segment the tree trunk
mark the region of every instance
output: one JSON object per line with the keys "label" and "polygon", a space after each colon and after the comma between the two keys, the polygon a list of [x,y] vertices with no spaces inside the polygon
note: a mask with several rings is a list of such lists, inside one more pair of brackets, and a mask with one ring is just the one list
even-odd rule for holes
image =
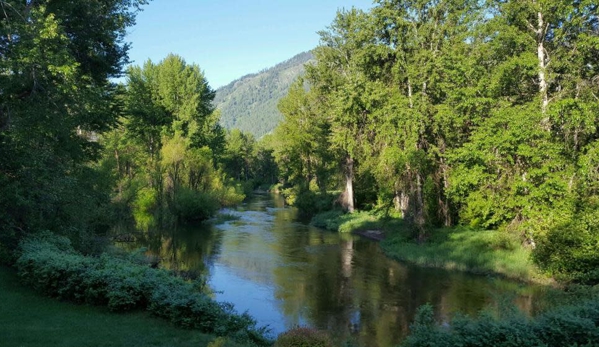
{"label": "tree trunk", "polygon": [[353,213],[355,208],[354,207],[354,193],[353,189],[354,169],[354,161],[352,157],[348,155],[346,159],[346,168],[345,172],[346,184],[345,197],[346,199],[345,204],[348,212]]}
{"label": "tree trunk", "polygon": [[409,214],[409,205],[410,199],[408,194],[403,190],[400,191],[396,189],[395,194],[393,201],[394,201],[395,210],[401,212],[401,215],[403,219],[407,218]]}
{"label": "tree trunk", "polygon": [[418,241],[422,242],[425,238],[425,231],[424,227],[425,223],[424,207],[424,203],[422,183],[422,177],[418,172],[416,175],[416,180],[415,199],[414,212],[414,223],[418,230]]}
{"label": "tree trunk", "polygon": [[441,168],[443,184],[443,190],[440,195],[439,199],[442,207],[442,211],[444,226],[448,227],[452,225],[452,221],[451,217],[449,204],[449,200],[446,195],[449,188],[448,176],[447,171],[447,166],[444,159],[441,157]]}
{"label": "tree trunk", "polygon": [[544,46],[546,29],[546,24],[544,20],[543,13],[539,11],[537,14],[537,26],[535,32],[537,39],[538,74],[539,82],[539,91],[541,99],[542,124],[543,128],[548,129],[550,125],[549,123],[549,119],[546,115],[546,113],[549,101],[548,96],[547,67],[547,53]]}

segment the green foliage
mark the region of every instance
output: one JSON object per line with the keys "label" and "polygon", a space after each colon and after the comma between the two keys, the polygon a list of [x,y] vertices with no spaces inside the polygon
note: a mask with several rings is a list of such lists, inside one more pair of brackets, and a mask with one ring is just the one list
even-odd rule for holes
{"label": "green foliage", "polygon": [[539,240],[539,245],[534,253],[534,259],[541,267],[560,280],[568,282],[572,281],[592,285],[599,284],[599,258],[596,253],[599,248],[599,214],[592,203],[581,212],[573,216],[572,220],[551,229]]}
{"label": "green foliage", "polygon": [[383,237],[387,234],[403,235],[407,235],[410,229],[402,219],[391,215],[386,214],[381,211],[362,211],[351,213],[345,213],[340,210],[332,210],[316,214],[311,220],[310,224],[324,229],[346,233],[355,232],[361,232],[374,231],[381,234],[376,237]]}
{"label": "green foliage", "polygon": [[131,118],[130,131],[147,143],[146,148],[151,152],[160,148],[160,135],[174,136],[185,139],[186,145],[198,148],[208,146],[215,152],[220,153],[222,149],[224,134],[218,123],[218,113],[214,112],[212,105],[214,94],[199,66],[195,64],[188,64],[179,56],[171,54],[157,64],[147,60],[143,67],[134,66],[129,68],[127,90],[127,116]]}
{"label": "green foliage", "polygon": [[104,2],[88,1],[38,1],[27,3],[16,1],[3,1],[0,28],[2,57],[0,61],[0,110],[0,209],[2,213],[0,226],[1,242],[12,249],[25,233],[47,229],[71,231],[78,247],[84,245],[86,237],[95,232],[98,216],[92,212],[102,210],[108,199],[100,179],[91,177],[87,163],[98,156],[99,146],[94,140],[95,135],[112,127],[119,111],[117,100],[119,90],[107,80],[119,76],[127,58],[128,45],[123,41],[127,28],[134,23],[136,12],[146,0],[112,0]]}
{"label": "green foliage", "polygon": [[[174,326],[172,323],[156,317],[151,317],[148,311],[127,312],[115,314],[102,307],[86,305],[78,305],[42,296],[22,284],[12,268],[0,267],[0,296],[3,300],[2,309],[3,315],[0,319],[0,334],[3,338],[2,345],[6,347],[26,346],[72,346],[89,347],[103,345],[109,340],[112,347],[139,347],[156,346],[189,347],[206,346],[210,341],[223,339],[194,330]],[[240,344],[227,339],[224,346],[235,347],[247,346],[252,344]]]}
{"label": "green foliage", "polygon": [[342,222],[339,226],[338,231],[341,232],[349,232],[369,230],[381,230],[385,223],[384,219],[378,217],[368,212],[361,211],[345,215]]}
{"label": "green foliage", "polygon": [[237,129],[234,129],[227,133],[227,140],[225,152],[223,156],[222,161],[224,167],[229,176],[239,180],[249,180],[252,176],[251,168],[250,166],[255,143],[254,137],[250,134],[246,134]]}
{"label": "green foliage", "polygon": [[[285,118],[275,132],[275,158],[280,168],[280,181],[288,187],[288,199],[297,204],[301,192],[310,191],[314,181],[319,191],[344,190],[339,202],[352,213],[354,205],[364,209],[395,209],[411,227],[413,237],[421,244],[431,237],[435,228],[462,225],[478,228],[503,230],[490,247],[522,254],[520,244],[537,246],[538,259],[551,274],[564,279],[571,270],[571,280],[595,283],[596,273],[590,270],[599,258],[591,249],[597,248],[594,228],[576,223],[583,201],[596,199],[598,192],[598,94],[599,39],[597,33],[597,6],[591,1],[574,2],[546,1],[443,1],[419,0],[413,1],[379,0],[368,13],[355,9],[339,11],[330,26],[320,33],[321,43],[313,52],[316,62],[306,67],[306,74],[293,85],[279,107]],[[549,254],[555,254],[555,266],[550,266]]]}
{"label": "green foliage", "polygon": [[147,230],[152,227],[156,226],[155,216],[158,200],[158,192],[154,189],[146,187],[141,189],[138,191],[135,199],[132,204],[132,212],[137,228],[143,230]]}
{"label": "green foliage", "polygon": [[503,310],[498,318],[484,311],[478,318],[457,317],[445,326],[435,326],[431,305],[424,306],[419,309],[409,336],[401,345],[405,347],[428,346],[545,346],[594,346],[599,339],[599,303],[596,299],[591,301],[579,300],[574,304],[554,307],[532,319],[514,309]]}
{"label": "green foliage", "polygon": [[129,67],[127,85],[122,87],[124,110],[120,126],[103,136],[102,140],[106,148],[99,166],[105,172],[109,174],[117,188],[114,195],[115,215],[119,217],[119,222],[127,222],[129,209],[138,228],[145,230],[177,221],[185,223],[197,222],[212,217],[219,207],[232,205],[241,202],[245,196],[237,184],[229,180],[219,166],[219,161],[226,161],[224,132],[218,124],[219,113],[215,111],[212,105],[214,94],[200,68],[194,64],[188,64],[179,56],[171,54],[157,64],[149,61],[141,67],[135,66]]}
{"label": "green foliage", "polygon": [[335,152],[331,150],[330,135],[330,127],[323,115],[324,111],[317,100],[317,95],[310,91],[306,91],[303,78],[299,78],[290,88],[288,95],[280,101],[278,106],[285,119],[275,131],[273,149],[276,162],[280,169],[280,174],[283,181],[291,183],[301,191],[310,189],[310,185],[315,184],[317,189],[323,193],[329,187],[333,180]]}
{"label": "green foliage", "polygon": [[20,276],[24,282],[46,295],[76,302],[107,306],[114,311],[126,311],[134,309],[147,309],[155,315],[163,317],[180,326],[197,329],[206,332],[264,345],[268,342],[264,336],[264,329],[256,328],[256,322],[246,314],[237,314],[231,305],[226,303],[218,303],[209,298],[196,283],[190,283],[163,270],[155,269],[109,255],[104,255],[98,258],[86,257],[72,249],[69,239],[46,232],[26,239],[21,244],[21,254],[16,264]]}
{"label": "green foliage", "polygon": [[223,347],[226,345],[227,339],[222,337],[219,337],[215,339],[208,344],[207,347]]}
{"label": "green foliage", "polygon": [[260,141],[256,141],[252,135],[241,131],[237,129],[233,129],[227,133],[225,150],[219,164],[223,172],[230,178],[234,179],[242,188],[245,195],[251,194],[255,188],[261,185],[266,185],[270,186],[276,182],[278,174],[278,168],[275,162],[273,152],[271,136],[265,136]]}
{"label": "green foliage", "polygon": [[218,201],[209,193],[196,191],[184,187],[180,187],[176,192],[174,201],[172,202],[173,206],[173,212],[181,221],[186,222],[202,221],[208,219],[214,215],[220,206]]}
{"label": "green foliage", "polygon": [[302,327],[298,327],[289,330],[279,335],[274,345],[276,347],[332,347],[333,344],[329,336],[324,332],[312,328]]}
{"label": "green foliage", "polygon": [[521,246],[519,238],[504,231],[496,231],[474,230],[461,227],[449,229],[438,229],[431,232],[430,238],[424,243],[417,243],[411,240],[409,227],[390,233],[380,244],[384,252],[389,256],[397,260],[415,264],[420,266],[441,268],[487,274],[501,274],[507,277],[527,281],[547,282],[547,278],[541,275],[531,258],[531,250]]}
{"label": "green foliage", "polygon": [[331,210],[329,211],[322,212],[313,216],[310,222],[311,225],[321,228],[333,231],[338,231],[340,226],[343,221],[342,217],[346,214],[341,210]]}
{"label": "green foliage", "polygon": [[308,190],[300,192],[296,195],[294,199],[293,206],[297,207],[301,212],[308,215],[312,215],[321,212],[330,210],[335,207],[336,203],[336,197],[334,194],[318,192]]}

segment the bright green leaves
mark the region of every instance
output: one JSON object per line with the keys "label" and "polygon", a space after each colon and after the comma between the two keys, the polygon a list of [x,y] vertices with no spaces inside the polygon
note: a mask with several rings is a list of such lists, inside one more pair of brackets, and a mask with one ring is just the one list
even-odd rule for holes
{"label": "bright green leaves", "polygon": [[186,139],[188,146],[198,147],[207,146],[216,147],[223,146],[217,142],[222,141],[224,135],[218,124],[218,120],[213,115],[214,109],[211,103],[214,97],[214,91],[210,88],[206,79],[199,67],[195,64],[189,65],[180,57],[171,54],[159,63],[155,64],[149,61],[144,64],[143,68],[135,67],[130,68],[128,88],[128,110],[131,115],[133,130],[147,138],[146,141],[156,141],[159,135],[170,136],[178,136]]}
{"label": "bright green leaves", "polygon": [[[132,209],[134,217],[139,227],[145,228],[176,221],[189,222],[206,219],[213,214],[220,205],[239,202],[243,197],[237,189],[228,185],[221,172],[215,168],[224,148],[224,132],[218,124],[219,115],[212,106],[214,94],[200,68],[196,64],[189,65],[181,57],[171,54],[157,64],[148,61],[141,67],[129,67],[128,83],[124,88],[124,111],[120,127],[105,137],[107,149],[104,160],[105,166],[115,174],[118,191],[114,200]],[[151,195],[151,209],[137,207]]]}
{"label": "bright green leaves", "polygon": [[540,114],[535,109],[537,104],[530,104],[526,107],[506,107],[493,113],[471,136],[470,141],[449,156],[452,168],[451,185],[448,192],[453,199],[462,206],[462,222],[493,229],[511,222],[520,222],[539,218],[548,209],[564,208],[563,213],[567,214],[571,201],[568,197],[571,193],[567,183],[573,172],[573,167],[563,155],[559,146],[551,142],[547,133],[539,127]]}
{"label": "bright green leaves", "polygon": [[[281,136],[281,146],[290,157],[302,159],[287,162],[287,167],[299,177],[308,177],[306,169],[314,157],[323,158],[327,150],[338,166],[333,175],[337,190],[348,186],[349,178],[356,183],[358,205],[394,206],[421,231],[430,226],[462,223],[485,228],[505,228],[520,234],[531,244],[553,227],[574,217],[582,209],[579,203],[597,195],[599,164],[597,124],[599,112],[599,62],[598,5],[591,1],[528,0],[524,1],[426,0],[379,0],[369,13],[353,10],[340,12],[327,30],[321,33],[321,45],[315,50],[316,64],[307,68],[308,92],[298,89],[290,92],[283,111],[289,117],[279,130],[288,137]],[[329,142],[320,142],[324,147],[315,147],[314,134],[325,135]],[[292,119],[303,119],[303,124],[291,126]],[[354,170],[352,178],[348,173],[349,163]],[[315,129],[327,129],[321,134]]]}
{"label": "bright green leaves", "polygon": [[321,189],[326,189],[328,183],[331,179],[331,169],[335,166],[333,157],[336,151],[331,149],[330,138],[330,126],[324,113],[322,113],[326,106],[319,104],[318,95],[312,90],[306,92],[303,79],[299,79],[291,87],[287,96],[280,101],[279,108],[285,119],[275,131],[276,142],[274,154],[284,177],[292,183],[307,188],[313,179]]}

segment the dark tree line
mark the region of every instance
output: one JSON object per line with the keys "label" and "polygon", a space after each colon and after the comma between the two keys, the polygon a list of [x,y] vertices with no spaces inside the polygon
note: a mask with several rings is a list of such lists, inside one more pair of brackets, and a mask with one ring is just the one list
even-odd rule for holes
{"label": "dark tree line", "polygon": [[0,240],[4,248],[13,249],[16,241],[26,233],[38,230],[59,230],[81,240],[92,231],[90,225],[101,225],[101,209],[109,199],[97,172],[91,170],[87,163],[99,157],[100,147],[91,134],[106,131],[115,124],[121,106],[115,99],[118,89],[108,78],[120,76],[127,57],[128,46],[124,41],[125,29],[134,24],[135,14],[146,0],[67,1],[61,0],[35,0],[23,1],[1,0],[0,5]]}

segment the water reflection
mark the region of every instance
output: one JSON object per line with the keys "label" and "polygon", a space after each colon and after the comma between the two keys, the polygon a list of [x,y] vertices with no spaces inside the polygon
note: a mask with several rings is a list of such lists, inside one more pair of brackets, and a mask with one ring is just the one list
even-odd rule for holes
{"label": "water reflection", "polygon": [[284,207],[283,200],[275,196],[261,196],[228,213],[237,215],[240,219],[212,227],[190,228],[143,234],[137,244],[148,247],[149,253],[162,259],[162,266],[191,274],[207,276],[217,299],[234,303],[239,311],[247,310],[263,325],[269,324],[275,334],[298,325],[308,325],[328,330],[338,342],[351,341],[362,346],[394,346],[405,337],[417,308],[424,303],[434,304],[438,321],[445,321],[454,312],[475,314],[485,307],[492,306],[501,295],[516,295],[516,303],[527,312],[534,312],[534,298],[542,291],[538,287],[524,286],[511,282],[447,271],[406,266],[386,258],[374,242],[354,236],[325,232],[298,222],[295,209]]}

